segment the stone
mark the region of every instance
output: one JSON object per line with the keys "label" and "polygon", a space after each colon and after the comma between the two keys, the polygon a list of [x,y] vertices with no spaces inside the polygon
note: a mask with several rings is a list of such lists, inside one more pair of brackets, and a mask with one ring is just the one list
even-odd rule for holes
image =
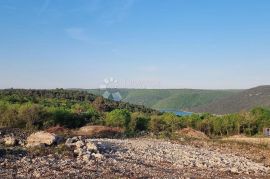
{"label": "stone", "polygon": [[55,143],[58,144],[59,144],[64,141],[64,137],[60,136],[57,136]]}
{"label": "stone", "polygon": [[22,140],[18,140],[18,145],[23,146],[25,145],[25,142]]}
{"label": "stone", "polygon": [[78,156],[82,156],[84,152],[83,149],[79,148],[78,148],[74,150],[74,153],[78,155]]}
{"label": "stone", "polygon": [[88,151],[90,151],[96,153],[98,152],[97,146],[93,143],[92,142],[88,142],[86,145]]}
{"label": "stone", "polygon": [[65,145],[71,147],[71,146],[75,146],[75,140],[72,138],[68,138],[65,143]]}
{"label": "stone", "polygon": [[6,137],[3,139],[5,145],[12,146],[14,146],[18,144],[18,140],[14,137],[10,136]]}
{"label": "stone", "polygon": [[92,153],[92,156],[96,158],[97,160],[101,160],[103,157],[103,155],[98,153]]}
{"label": "stone", "polygon": [[90,161],[91,157],[90,155],[86,154],[87,155],[83,155],[82,159],[83,157],[83,161],[87,162]]}
{"label": "stone", "polygon": [[185,142],[185,140],[182,136],[180,139],[181,142]]}
{"label": "stone", "polygon": [[33,172],[34,177],[38,178],[42,176],[41,175],[40,172],[36,171]]}
{"label": "stone", "polygon": [[49,145],[58,144],[59,142],[59,137],[56,135],[55,134],[42,131],[41,131],[34,133],[30,135],[27,139],[27,143],[26,147],[32,147],[48,145],[51,146]]}
{"label": "stone", "polygon": [[72,136],[72,140],[74,140],[74,142],[78,141],[79,139],[79,137],[75,137],[77,136],[73,137]]}
{"label": "stone", "polygon": [[75,145],[77,148],[81,148],[85,145],[83,141],[77,141],[75,144]]}
{"label": "stone", "polygon": [[239,173],[238,169],[235,167],[234,167],[229,170],[233,173]]}

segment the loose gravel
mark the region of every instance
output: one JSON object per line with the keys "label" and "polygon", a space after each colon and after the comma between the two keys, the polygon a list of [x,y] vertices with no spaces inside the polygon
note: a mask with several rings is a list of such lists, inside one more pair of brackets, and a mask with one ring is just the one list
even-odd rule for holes
{"label": "loose gravel", "polygon": [[204,147],[200,148],[195,146],[173,143],[169,141],[152,139],[138,138],[140,139],[87,139],[87,141],[95,144],[103,158],[98,160],[93,158],[87,161],[77,156],[73,157],[68,157],[53,155],[31,158],[31,156],[18,156],[11,158],[0,158],[0,178],[78,178],[269,178],[269,168],[260,163],[255,162],[242,156],[237,156],[231,153],[227,153],[221,152],[216,149]]}

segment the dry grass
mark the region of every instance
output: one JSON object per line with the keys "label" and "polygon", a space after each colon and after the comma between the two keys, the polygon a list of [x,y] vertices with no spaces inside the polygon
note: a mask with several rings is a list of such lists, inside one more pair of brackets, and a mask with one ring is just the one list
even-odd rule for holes
{"label": "dry grass", "polygon": [[239,142],[248,143],[260,145],[264,146],[268,146],[269,148],[270,144],[270,138],[266,137],[253,137],[237,136],[234,136],[230,137],[224,138],[221,140],[226,141],[232,141]]}
{"label": "dry grass", "polygon": [[68,136],[72,136],[72,131],[69,129],[62,127],[58,125],[57,126],[51,127],[45,130],[46,132],[53,133],[58,135],[67,137]]}

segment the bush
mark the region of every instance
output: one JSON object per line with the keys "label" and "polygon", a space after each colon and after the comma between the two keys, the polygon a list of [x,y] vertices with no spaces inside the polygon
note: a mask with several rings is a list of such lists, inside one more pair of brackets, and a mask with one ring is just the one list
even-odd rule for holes
{"label": "bush", "polygon": [[150,118],[142,113],[136,112],[131,115],[131,119],[129,127],[129,130],[133,132],[144,131],[148,130],[148,126],[149,124]]}
{"label": "bush", "polygon": [[131,118],[130,112],[129,111],[124,109],[125,110],[121,109],[118,109],[114,110],[108,113],[107,114],[105,121],[105,124],[108,126],[114,127],[118,127],[125,128],[126,130],[128,129]]}
{"label": "bush", "polygon": [[165,130],[166,128],[166,123],[161,116],[156,115],[152,115],[154,116],[151,116],[151,119],[149,125],[149,130],[155,134],[157,135],[160,132]]}
{"label": "bush", "polygon": [[150,124],[149,127],[150,131],[151,131],[156,135],[160,134],[163,136],[170,137],[176,130],[180,129],[181,125],[181,120],[182,118],[175,115],[176,114],[170,113],[165,113],[161,116],[156,116],[158,115],[151,116]]}
{"label": "bush", "polygon": [[0,127],[17,127],[24,126],[24,121],[21,121],[18,117],[18,110],[19,106],[17,105],[12,105],[5,103],[1,103],[0,106]]}
{"label": "bush", "polygon": [[41,122],[44,116],[45,111],[44,110],[40,105],[34,104],[25,104],[20,107],[18,112],[18,116],[21,121],[24,121],[25,125],[24,128],[28,130],[33,130],[40,129],[42,124]]}
{"label": "bush", "polygon": [[43,127],[46,128],[58,125],[67,128],[77,128],[82,126],[86,124],[87,122],[87,120],[83,117],[85,116],[75,113],[73,113],[69,110],[62,108],[51,108],[47,109],[47,115],[45,120],[43,120]]}
{"label": "bush", "polygon": [[180,128],[180,118],[174,114],[172,113],[166,113],[162,115],[162,117],[166,124],[166,131],[170,133],[173,133]]}

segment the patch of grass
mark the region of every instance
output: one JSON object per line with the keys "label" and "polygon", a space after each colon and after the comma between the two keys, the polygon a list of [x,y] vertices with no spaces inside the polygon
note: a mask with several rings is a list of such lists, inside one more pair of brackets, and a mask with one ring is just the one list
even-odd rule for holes
{"label": "patch of grass", "polygon": [[217,144],[221,146],[229,146],[234,147],[232,146],[236,146],[240,147],[239,146],[244,149],[256,148],[261,149],[270,149],[268,144],[262,143],[252,143],[245,141],[229,140],[224,140],[216,139],[211,141],[212,143]]}
{"label": "patch of grass", "polygon": [[0,144],[0,157],[3,157],[9,155],[11,156],[16,155],[14,156],[19,155],[24,156],[28,153],[25,151],[26,150],[20,147],[11,147],[1,146]]}
{"label": "patch of grass", "polygon": [[68,147],[64,144],[61,144],[57,146],[53,146],[45,147],[41,146],[29,148],[27,150],[29,155],[31,155],[33,157],[39,157],[49,155],[53,155],[60,156],[58,155],[69,156],[74,156],[72,148]]}
{"label": "patch of grass", "polygon": [[242,143],[251,144],[263,147],[269,147],[270,145],[270,138],[260,137],[256,136],[258,137],[247,137],[231,138],[225,138],[221,140],[224,141],[228,141]]}

